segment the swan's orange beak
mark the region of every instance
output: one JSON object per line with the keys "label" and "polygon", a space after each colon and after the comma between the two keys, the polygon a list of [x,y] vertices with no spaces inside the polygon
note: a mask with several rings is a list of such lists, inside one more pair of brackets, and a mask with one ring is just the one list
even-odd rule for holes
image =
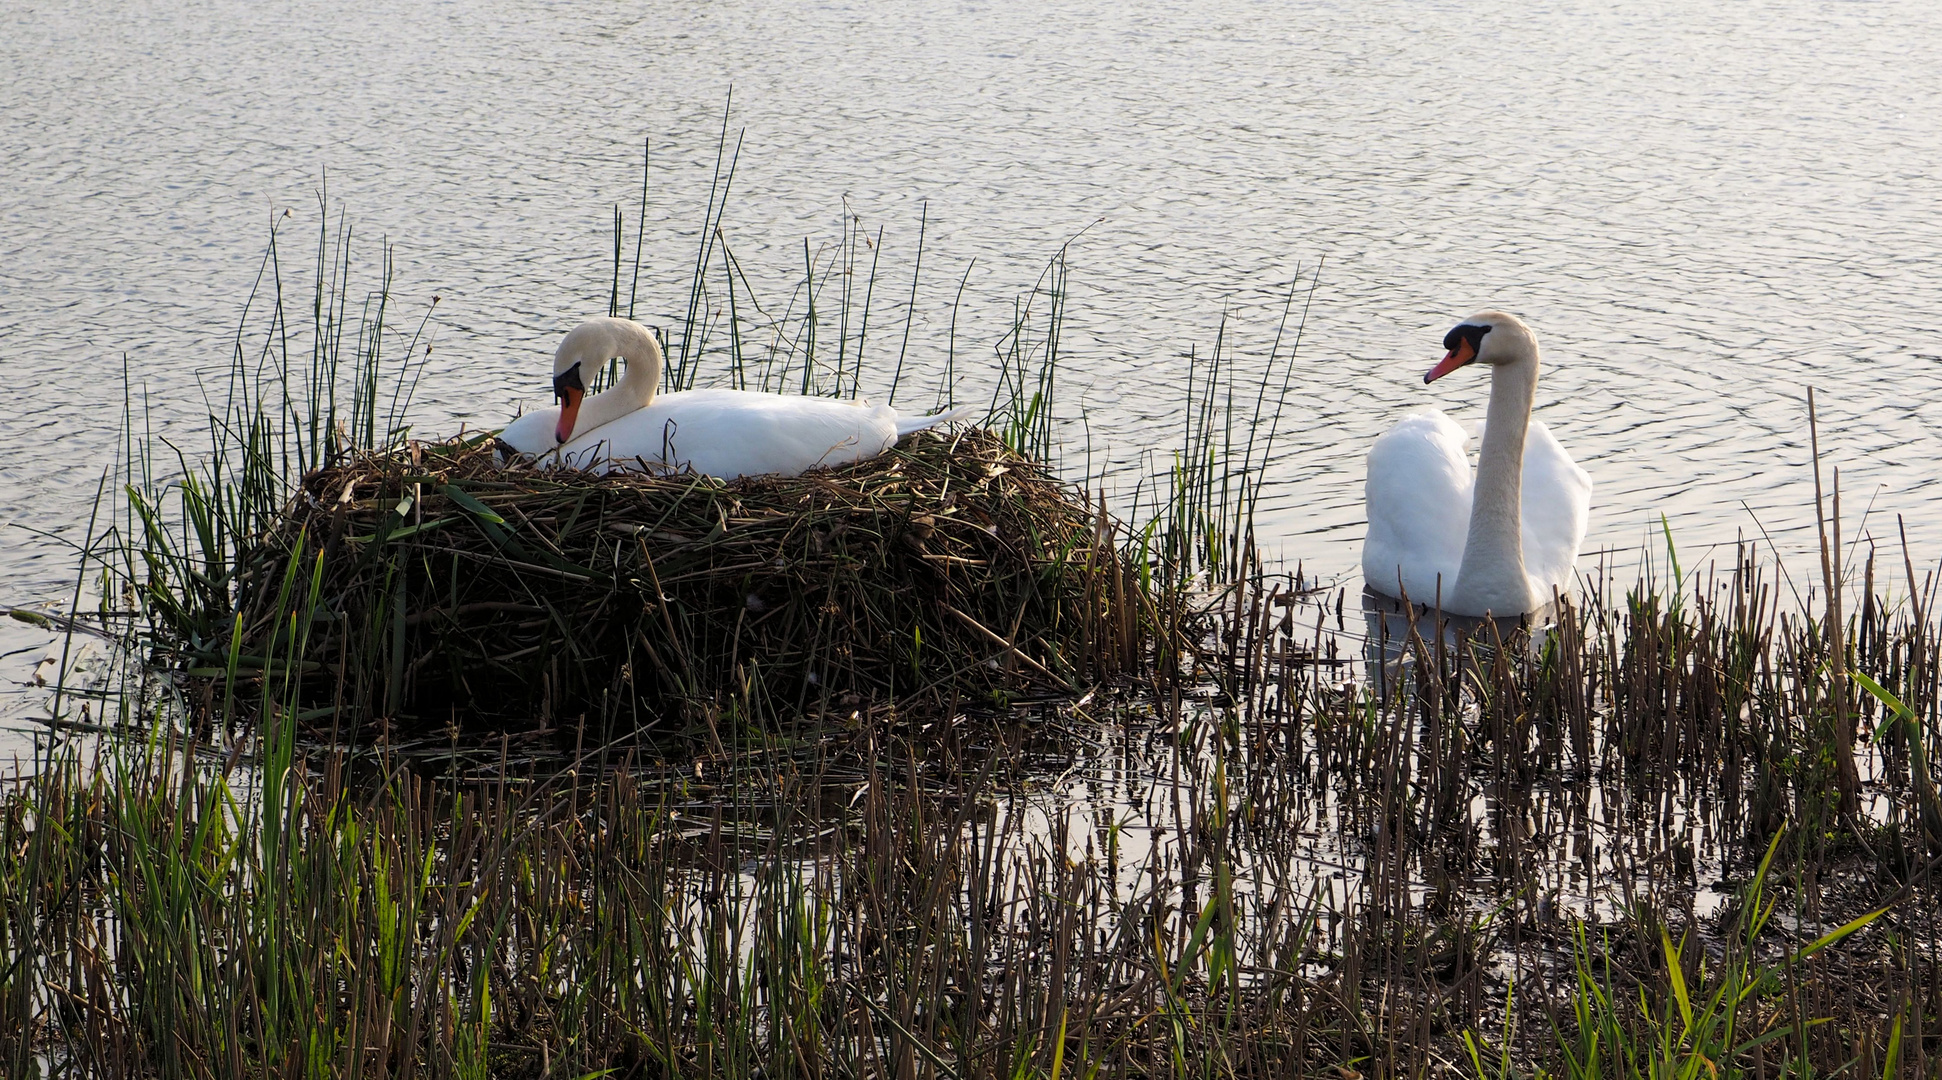
{"label": "swan's orange beak", "polygon": [[562,388],[560,392],[561,402],[561,412],[556,428],[556,441],[562,444],[570,441],[584,394],[583,390],[576,388]]}
{"label": "swan's orange beak", "polygon": [[573,433],[581,403],[585,393],[585,386],[580,376],[580,363],[574,363],[569,369],[556,375],[553,381],[554,394],[560,403],[560,416],[556,426],[556,442],[563,444],[569,441]]}
{"label": "swan's orange beak", "polygon": [[1477,352],[1475,344],[1466,337],[1460,337],[1454,346],[1438,364],[1425,374],[1423,381],[1427,384],[1471,362],[1476,358]]}

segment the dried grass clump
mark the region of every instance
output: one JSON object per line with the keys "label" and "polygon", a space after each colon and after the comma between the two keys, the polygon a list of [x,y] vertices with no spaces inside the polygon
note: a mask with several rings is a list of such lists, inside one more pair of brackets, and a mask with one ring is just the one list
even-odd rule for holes
{"label": "dried grass clump", "polygon": [[[960,434],[920,433],[871,461],[797,477],[611,476],[498,465],[482,440],[417,445],[310,473],[245,588],[245,653],[297,657],[307,719],[340,732],[413,724],[510,729],[655,727],[723,716],[755,721],[891,701],[912,709],[1070,686],[1129,670],[1140,658],[1139,585],[1119,556],[1112,519],[983,430]],[[308,635],[291,633],[278,593],[318,575]]]}

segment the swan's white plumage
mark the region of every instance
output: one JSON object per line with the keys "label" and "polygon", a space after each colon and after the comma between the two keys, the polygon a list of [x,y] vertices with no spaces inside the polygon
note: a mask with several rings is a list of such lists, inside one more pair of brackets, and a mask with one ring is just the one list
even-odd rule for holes
{"label": "swan's white plumage", "polygon": [[1410,414],[1377,439],[1368,453],[1366,488],[1368,527],[1363,552],[1364,578],[1370,586],[1387,595],[1405,595],[1418,603],[1433,604],[1453,587],[1461,560],[1472,498],[1473,478],[1464,431],[1441,410]]}
{"label": "swan's white plumage", "polygon": [[648,329],[630,321],[610,317],[590,319],[568,334],[555,357],[556,384],[577,367],[596,367],[618,355],[628,364],[616,387],[582,402],[569,439],[563,445],[555,438],[562,411],[556,406],[525,414],[508,425],[498,437],[512,449],[546,463],[602,471],[693,471],[726,479],[761,474],[797,475],[812,468],[850,463],[879,455],[904,435],[970,415],[969,407],[930,416],[902,417],[890,406],[814,397],[719,389],[657,393],[663,358]]}
{"label": "swan's white plumage", "polygon": [[1553,589],[1568,596],[1573,589],[1576,558],[1587,530],[1592,486],[1590,477],[1573,459],[1542,422],[1533,420],[1526,437],[1522,476],[1522,505],[1521,530],[1527,575],[1531,580],[1537,606],[1551,602]]}
{"label": "swan's white plumage", "polygon": [[[1475,481],[1468,436],[1446,413],[1435,409],[1408,415],[1376,440],[1368,455],[1365,495],[1369,523],[1362,558],[1366,583],[1387,595],[1397,595],[1398,580],[1411,601],[1427,605],[1450,599],[1463,556]],[[1578,552],[1587,528],[1592,482],[1542,422],[1533,420],[1527,432],[1523,459],[1520,532],[1533,609],[1549,602],[1554,588],[1570,592]],[[1477,424],[1479,444],[1487,425]]]}
{"label": "swan's white plumage", "polygon": [[[1520,321],[1498,312],[1486,312],[1458,327],[1467,333],[1488,325],[1489,331],[1468,334],[1476,358],[1493,369],[1491,416],[1511,433],[1524,429],[1520,466],[1499,447],[1501,468],[1489,484],[1498,512],[1487,517],[1477,506],[1479,479],[1464,431],[1439,409],[1410,414],[1375,441],[1368,454],[1366,492],[1368,526],[1363,553],[1364,581],[1376,591],[1464,615],[1512,615],[1535,611],[1551,601],[1553,591],[1571,591],[1577,554],[1587,528],[1592,482],[1543,423],[1529,418],[1538,365],[1535,339]],[[1471,561],[1474,579],[1457,589],[1467,548],[1477,534],[1493,538]],[[1447,358],[1431,378],[1469,362]],[[1490,520],[1514,526],[1516,543]],[[1486,443],[1486,425],[1479,424],[1479,445]],[[1512,501],[1511,477],[1517,477]]]}
{"label": "swan's white plumage", "polygon": [[[903,435],[963,415],[962,410],[933,417],[899,417],[893,408],[824,398],[716,389],[657,394],[648,404],[558,447],[558,462],[568,467],[604,470],[692,471],[724,478],[765,474],[797,475],[814,467],[844,464],[877,456]],[[509,425],[499,437],[524,454],[551,454],[557,407],[530,412]]]}

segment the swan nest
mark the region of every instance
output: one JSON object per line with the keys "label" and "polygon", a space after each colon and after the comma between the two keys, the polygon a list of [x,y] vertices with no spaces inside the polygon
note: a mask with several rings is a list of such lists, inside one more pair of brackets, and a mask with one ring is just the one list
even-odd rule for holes
{"label": "swan nest", "polygon": [[275,614],[291,556],[304,560],[294,580],[309,580],[321,545],[321,589],[301,651],[301,715],[317,730],[366,735],[412,727],[576,732],[608,736],[645,728],[683,730],[731,719],[763,723],[892,705],[910,712],[954,709],[1023,694],[1065,691],[1139,663],[1138,583],[1119,556],[1112,519],[986,431],[917,433],[872,460],[795,477],[605,475],[498,465],[484,440],[422,444],[312,472],[245,578],[246,653],[289,655],[288,617]]}

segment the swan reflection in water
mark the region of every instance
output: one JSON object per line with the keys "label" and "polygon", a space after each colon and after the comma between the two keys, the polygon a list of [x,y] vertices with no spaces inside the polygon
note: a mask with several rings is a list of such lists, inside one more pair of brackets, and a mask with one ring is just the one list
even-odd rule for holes
{"label": "swan reflection in water", "polygon": [[1471,467],[1465,432],[1443,412],[1433,409],[1408,416],[1375,441],[1368,455],[1362,605],[1368,628],[1364,655],[1371,673],[1381,672],[1383,692],[1401,688],[1418,662],[1473,665],[1503,649],[1542,643],[1557,597],[1572,591],[1576,560],[1586,530],[1592,483],[1543,424],[1531,418],[1540,365],[1536,336],[1521,320],[1505,312],[1485,310],[1456,325],[1444,338],[1445,357],[1423,377],[1426,384],[1476,363],[1491,371],[1490,401],[1476,466]]}
{"label": "swan reflection in water", "polygon": [[1420,663],[1446,670],[1457,663],[1472,667],[1506,649],[1522,649],[1534,656],[1556,625],[1557,603],[1547,603],[1530,613],[1509,617],[1473,616],[1453,613],[1387,596],[1366,586],[1360,595],[1365,624],[1363,658],[1371,678],[1380,675],[1379,685],[1384,697],[1411,688]]}

